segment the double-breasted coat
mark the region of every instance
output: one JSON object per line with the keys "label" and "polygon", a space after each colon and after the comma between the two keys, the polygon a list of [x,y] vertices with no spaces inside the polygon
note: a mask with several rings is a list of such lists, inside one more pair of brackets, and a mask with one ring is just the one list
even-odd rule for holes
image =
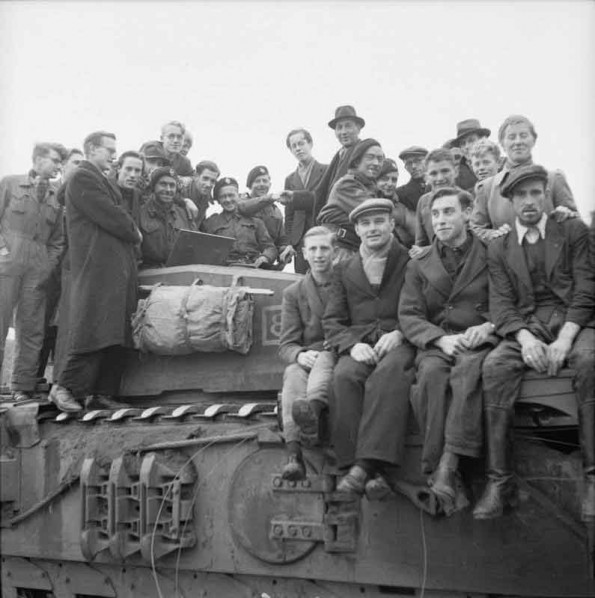
{"label": "double-breasted coat", "polygon": [[83,161],[68,182],[66,190],[66,214],[68,233],[71,278],[70,291],[68,348],[71,353],[84,353],[96,351],[114,345],[129,345],[131,341],[130,328],[130,318],[136,306],[137,274],[135,246],[140,240],[137,228],[132,218],[123,207],[119,191],[91,162]]}

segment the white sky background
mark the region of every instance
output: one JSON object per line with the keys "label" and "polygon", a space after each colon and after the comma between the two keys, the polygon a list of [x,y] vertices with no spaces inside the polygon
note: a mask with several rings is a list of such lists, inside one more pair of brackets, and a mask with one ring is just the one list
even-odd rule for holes
{"label": "white sky background", "polygon": [[[183,121],[196,138],[190,156],[193,164],[204,158],[215,159],[224,175],[237,177],[243,187],[248,170],[259,163],[269,166],[276,191],[296,164],[285,146],[285,133],[297,126],[307,127],[314,136],[316,158],[327,163],[338,147],[333,132],[326,124],[339,104],[353,104],[368,123],[361,135],[378,138],[390,158],[408,145],[419,144],[431,149],[455,136],[456,121],[476,116],[497,141],[497,128],[507,115],[520,112],[533,120],[539,136],[534,153],[535,162],[565,171],[584,218],[595,206],[595,126],[595,2],[507,2],[364,1],[358,2],[117,2],[0,2],[0,175],[27,171],[34,141],[53,140],[79,148],[86,133],[103,128],[117,133],[119,151],[138,148],[143,141],[158,137],[161,123],[174,119]],[[401,183],[409,178],[402,168]]]}

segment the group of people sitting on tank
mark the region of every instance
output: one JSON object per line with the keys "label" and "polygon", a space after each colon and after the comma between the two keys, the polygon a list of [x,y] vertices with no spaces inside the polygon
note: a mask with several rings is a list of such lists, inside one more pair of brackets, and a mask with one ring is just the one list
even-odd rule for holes
{"label": "group of people sitting on tank", "polygon": [[563,173],[534,165],[531,154],[538,136],[530,120],[517,114],[506,118],[498,130],[499,145],[489,139],[491,131],[472,118],[457,123],[455,138],[430,151],[415,144],[398,153],[411,179],[398,187],[399,167],[375,138],[360,139],[365,122],[352,106],[339,106],[329,124],[341,146],[327,165],[314,160],[312,135],[304,128],[293,129],[286,135],[286,146],[298,162],[278,193],[273,193],[268,168],[259,164],[249,171],[244,194],[236,178],[223,176],[215,162],[203,159],[193,168],[187,156],[194,139],[181,123],[173,120],[162,127],[161,139],[144,143],[138,151],[124,151],[116,161],[116,135],[102,130],[87,135],[82,151],[51,142],[34,146],[32,169],[25,175],[10,175],[0,181],[0,361],[9,326],[14,322],[16,343],[12,382],[15,403],[31,399],[58,336],[54,383],[48,399],[64,411],[114,404],[122,365],[121,349],[130,345],[130,316],[135,307],[137,267],[164,267],[179,229],[192,229],[235,239],[228,263],[283,270],[291,261],[296,272],[306,275],[285,292],[280,356],[288,363],[283,384],[283,419],[289,457],[283,476],[295,480],[307,475],[300,445],[317,441],[320,415],[329,410],[332,443],[341,472],[338,491],[380,498],[392,491],[388,472],[401,464],[410,406],[424,438],[422,468],[445,513],[464,503],[465,488],[460,479],[460,462],[487,454],[489,482],[474,511],[477,518],[495,517],[514,504],[515,494],[509,444],[513,407],[527,369],[555,377],[566,363],[573,369],[585,479],[583,515],[595,518],[594,282],[588,234]]}

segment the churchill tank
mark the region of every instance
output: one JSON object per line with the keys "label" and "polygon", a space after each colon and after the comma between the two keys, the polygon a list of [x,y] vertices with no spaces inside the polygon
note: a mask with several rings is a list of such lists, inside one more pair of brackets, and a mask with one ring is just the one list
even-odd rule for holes
{"label": "churchill tank", "polygon": [[[394,493],[384,501],[354,500],[334,491],[338,474],[329,444],[305,450],[307,478],[298,482],[284,480],[280,474],[285,460],[278,395],[285,366],[278,359],[282,290],[300,275],[240,268],[189,266],[143,271],[140,288],[149,289],[157,284],[187,286],[199,279],[206,284],[226,287],[238,281],[254,291],[253,344],[246,356],[228,351],[171,356],[135,353],[128,360],[120,391],[126,406],[116,410],[101,409],[77,414],[60,413],[44,402],[14,406],[7,395],[0,405],[0,529],[2,598],[170,598],[174,597],[261,598],[337,598],[411,596],[434,598],[591,597],[595,595],[593,539],[593,523],[580,520],[581,468],[577,437],[577,412],[568,370],[555,379],[529,374],[524,381],[515,421],[515,460],[520,490],[519,508],[495,521],[474,521],[469,508],[441,517],[420,469],[421,441],[414,421],[410,421],[405,464],[390,478]],[[482,464],[469,463],[465,477],[471,502],[480,495],[483,481]]]}

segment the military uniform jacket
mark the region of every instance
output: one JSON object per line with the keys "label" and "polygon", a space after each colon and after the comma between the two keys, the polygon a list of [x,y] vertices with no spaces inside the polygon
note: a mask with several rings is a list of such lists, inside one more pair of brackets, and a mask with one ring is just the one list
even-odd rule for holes
{"label": "military uniform jacket", "polygon": [[385,333],[400,329],[398,317],[398,308],[399,298],[404,281],[406,268],[409,257],[406,249],[399,244],[396,240],[392,240],[381,284],[377,290],[370,285],[363,268],[361,256],[359,252],[347,260],[337,265],[330,297],[324,313],[323,326],[327,343],[341,354],[348,353],[356,343],[366,342],[372,345]]}
{"label": "military uniform jacket", "polygon": [[289,238],[290,243],[295,247],[299,246],[306,231],[314,225],[314,213],[315,195],[314,190],[318,185],[326,170],[327,166],[314,161],[306,186],[305,187],[297,170],[288,175],[285,180],[285,190],[290,190],[294,192],[291,203],[285,207],[285,228]]}
{"label": "military uniform jacket", "polygon": [[264,223],[268,233],[277,249],[280,254],[290,243],[284,226],[283,215],[278,207],[268,199],[262,198],[242,197],[238,203],[238,211],[241,215],[258,219]]}
{"label": "military uniform jacket", "polygon": [[[401,293],[399,309],[399,320],[403,333],[410,342],[421,349],[427,349],[439,338],[446,335],[463,332],[470,327],[482,324],[489,320],[489,287],[487,257],[487,250],[481,241],[472,234],[472,242],[458,275],[453,279],[445,269],[440,254],[440,245],[437,239],[417,258],[410,261],[408,265],[405,283]],[[494,335],[491,340],[494,345],[497,341]]]}
{"label": "military uniform jacket", "polygon": [[281,334],[279,352],[280,358],[288,364],[295,363],[300,352],[307,350],[323,350],[324,335],[322,327],[322,319],[324,312],[324,306],[312,274],[308,272],[302,279],[297,281],[285,289],[283,293]]}
{"label": "military uniform jacket", "polygon": [[[549,217],[546,224],[545,247],[545,268],[549,287],[566,308],[565,321],[573,322],[582,327],[594,327],[595,295],[595,282],[593,269],[590,264],[588,230],[585,224],[579,219],[569,219],[560,223]],[[490,279],[490,311],[498,332],[503,336],[512,336],[525,327],[530,330],[536,323],[533,315],[536,309],[534,294],[523,247],[519,243],[515,226],[511,232],[490,242],[488,246],[488,260]]]}
{"label": "military uniform jacket", "polygon": [[0,248],[8,249],[8,255],[0,255],[0,274],[21,274],[27,269],[35,269],[42,274],[49,274],[58,263],[62,255],[64,247],[62,208],[57,200],[55,189],[50,185],[43,201],[39,202],[36,195],[36,186],[29,175],[11,175],[3,178],[0,182]]}
{"label": "military uniform jacket", "polygon": [[140,209],[140,228],[143,238],[141,248],[143,267],[162,267],[166,263],[176,238],[178,229],[194,230],[194,226],[189,220],[185,209],[173,203],[168,206],[162,205],[156,197],[152,196]]}
{"label": "military uniform jacket", "polygon": [[252,262],[262,255],[266,257],[270,265],[277,259],[277,250],[262,221],[257,218],[243,216],[236,212],[230,214],[226,212],[212,215],[204,221],[203,228],[206,233],[234,238],[236,241],[228,257],[228,262]]}
{"label": "military uniform jacket", "polygon": [[[481,240],[488,240],[490,229],[497,229],[504,224],[508,224],[512,226],[515,220],[515,214],[510,200],[501,196],[499,186],[506,174],[510,169],[510,165],[495,175],[477,183],[475,189],[475,195],[474,208],[472,213],[470,227]],[[548,178],[546,188],[545,212],[549,214],[555,207],[564,206],[576,211],[577,207],[566,179],[561,171],[548,171]]]}

